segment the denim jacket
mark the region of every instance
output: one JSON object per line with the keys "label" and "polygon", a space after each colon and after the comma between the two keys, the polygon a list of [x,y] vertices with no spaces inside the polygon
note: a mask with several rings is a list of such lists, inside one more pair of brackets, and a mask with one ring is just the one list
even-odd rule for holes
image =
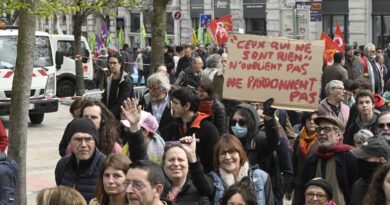
{"label": "denim jacket", "polygon": [[[248,172],[248,176],[251,182],[250,182],[252,190],[254,190],[256,195],[258,205],[266,205],[265,189],[264,188],[266,183],[269,176],[268,174],[260,169],[255,168],[257,169],[249,169]],[[214,205],[220,205],[220,201],[223,196],[224,192],[225,192],[226,186],[221,177],[220,173],[216,171],[213,171],[210,173],[213,179],[213,182],[215,189],[214,197],[213,202]]]}

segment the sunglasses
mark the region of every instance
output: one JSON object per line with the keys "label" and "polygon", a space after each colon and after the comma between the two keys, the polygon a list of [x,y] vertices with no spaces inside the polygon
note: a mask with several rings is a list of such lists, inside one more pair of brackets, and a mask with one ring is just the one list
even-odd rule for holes
{"label": "sunglasses", "polygon": [[390,123],[378,123],[377,127],[378,125],[378,129],[379,128],[383,129],[385,126],[389,128],[390,128]]}
{"label": "sunglasses", "polygon": [[239,121],[232,119],[231,124],[232,125],[236,125],[237,123],[241,126],[245,126],[246,125],[246,121],[242,120],[237,120]]}

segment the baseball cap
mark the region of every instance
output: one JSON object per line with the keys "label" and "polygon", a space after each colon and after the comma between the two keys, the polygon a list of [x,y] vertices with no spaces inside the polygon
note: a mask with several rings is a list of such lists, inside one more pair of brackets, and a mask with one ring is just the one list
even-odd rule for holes
{"label": "baseball cap", "polygon": [[364,143],[359,147],[350,150],[353,155],[358,158],[363,159],[374,156],[377,157],[382,157],[387,160],[389,159],[390,152],[390,148],[388,144],[385,139],[377,137],[374,137],[370,138]]}
{"label": "baseball cap", "polygon": [[345,127],[344,123],[338,118],[337,117],[329,116],[318,116],[314,121],[317,125],[321,124],[319,123],[325,121],[337,126],[337,127],[341,129],[340,130],[344,131]]}

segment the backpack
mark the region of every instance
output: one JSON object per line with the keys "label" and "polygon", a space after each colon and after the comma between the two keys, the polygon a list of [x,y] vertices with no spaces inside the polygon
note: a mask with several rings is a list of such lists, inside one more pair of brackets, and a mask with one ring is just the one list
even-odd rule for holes
{"label": "backpack", "polygon": [[13,205],[15,204],[15,200],[16,190],[15,191],[17,177],[19,173],[18,165],[17,165],[15,161],[7,157],[4,153],[0,153],[0,205]]}

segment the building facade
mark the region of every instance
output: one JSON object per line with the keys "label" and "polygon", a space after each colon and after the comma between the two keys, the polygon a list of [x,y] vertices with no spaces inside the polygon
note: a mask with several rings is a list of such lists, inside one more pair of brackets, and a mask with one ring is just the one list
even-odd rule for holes
{"label": "building facade", "polygon": [[[189,0],[171,0],[167,8],[167,35],[171,45],[179,45],[184,43],[191,42],[192,29],[200,27],[200,14],[207,14],[215,18],[230,14],[232,15],[234,32],[260,35],[277,36],[282,36],[290,38],[312,40],[319,39],[322,31],[332,37],[338,23],[348,44],[356,41],[360,44],[372,42],[381,48],[386,47],[390,40],[390,0],[384,0]],[[109,17],[110,29],[114,42],[119,29],[123,28],[126,42],[133,46],[139,45],[141,23],[145,25],[147,36],[146,44],[150,45],[152,13],[152,0],[143,1],[143,5],[136,9],[118,8],[115,16]],[[52,20],[41,19],[38,24],[39,30],[55,33],[57,27],[56,23],[58,18],[59,25],[65,34],[72,34],[72,18],[67,15],[61,15]],[[89,17],[82,29],[83,35],[87,36],[89,32],[95,32],[98,37],[100,35],[103,18],[98,15]],[[181,17],[174,21],[174,17]]]}

